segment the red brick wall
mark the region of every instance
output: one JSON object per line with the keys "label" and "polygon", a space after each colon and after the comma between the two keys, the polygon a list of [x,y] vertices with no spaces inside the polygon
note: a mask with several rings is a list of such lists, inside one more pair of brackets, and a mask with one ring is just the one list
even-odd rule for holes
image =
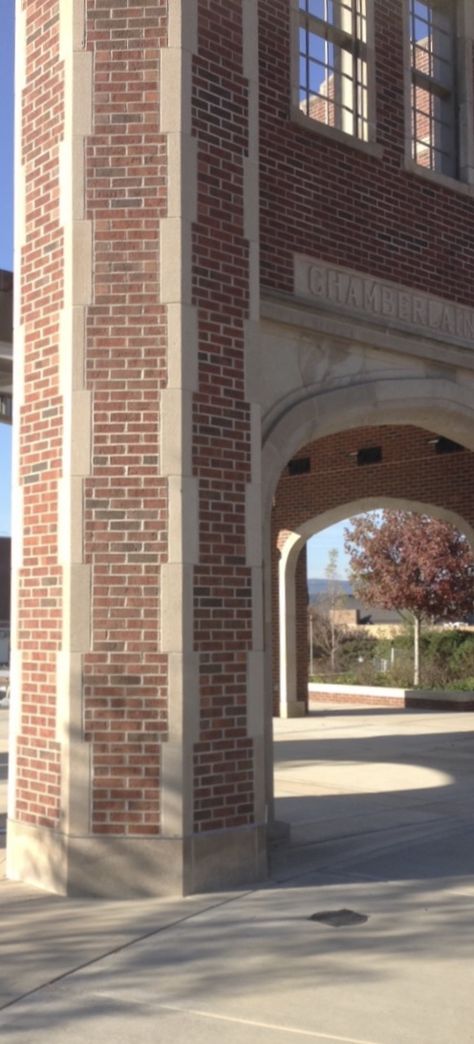
{"label": "red brick wall", "polygon": [[393,707],[433,710],[444,710],[454,712],[474,711],[474,702],[467,693],[462,700],[457,701],[446,694],[446,699],[426,698],[419,696],[416,692],[403,696],[385,696],[367,695],[361,686],[362,695],[356,694],[348,694],[312,691],[308,700],[312,710],[320,709],[324,704],[330,704],[364,706]]}
{"label": "red brick wall", "polygon": [[[445,455],[436,454],[432,439],[436,438],[435,434],[410,426],[380,426],[351,430],[319,439],[301,449],[297,457],[310,457],[311,469],[309,473],[291,476],[286,472],[281,476],[277,489],[272,517],[273,577],[273,603],[277,605],[278,548],[282,547],[288,532],[324,512],[363,497],[390,497],[423,502],[455,512],[470,524],[474,526],[474,453],[467,450]],[[307,666],[308,646],[306,628],[300,620],[297,633],[298,649],[298,699],[305,700],[307,695]],[[383,458],[380,463],[358,466],[356,456],[357,449],[381,446]],[[278,640],[277,615],[274,609],[273,644],[275,711],[278,712]],[[300,581],[297,585],[298,615],[306,622],[306,597]]]}
{"label": "red brick wall", "polygon": [[244,321],[248,314],[248,247],[244,235],[243,188],[243,164],[248,142],[247,85],[242,72],[243,49],[241,0],[199,0],[199,54],[194,63],[193,129],[198,141],[198,215],[193,244],[193,291],[199,317],[199,387],[194,406],[193,445],[194,471],[199,483],[200,509],[200,564],[195,570],[195,648],[200,654],[200,739],[195,748],[195,830],[204,830],[245,825],[253,820],[253,744],[246,731],[247,652],[251,642],[251,582],[246,560],[245,533],[245,486],[250,477],[249,409],[244,398]]}
{"label": "red brick wall", "polygon": [[293,253],[298,252],[390,279],[469,304],[474,304],[474,284],[470,274],[474,253],[474,210],[471,199],[402,169],[404,150],[404,75],[402,5],[399,0],[375,0],[375,30],[377,95],[376,114],[378,143],[384,147],[383,158],[377,158],[351,146],[332,141],[316,129],[298,126],[290,119],[290,5],[288,0],[258,0],[260,17],[261,153],[261,268],[263,289],[291,292],[293,284]]}
{"label": "red brick wall", "polygon": [[20,821],[47,826],[57,826],[59,811],[59,751],[55,738],[56,656],[61,640],[61,572],[58,562],[57,531],[58,486],[61,464],[61,405],[58,368],[59,362],[58,325],[63,299],[63,243],[58,214],[59,194],[59,145],[63,131],[63,69],[59,56],[59,0],[24,0],[26,19],[26,82],[21,101],[22,111],[21,154],[27,177],[25,244],[22,249],[21,316],[25,339],[25,391],[19,426],[21,465],[20,478],[24,499],[23,562],[19,579],[19,624],[18,641],[23,659],[23,697],[17,749],[18,780],[16,814]]}
{"label": "red brick wall", "polygon": [[87,141],[86,166],[87,218],[94,222],[93,269],[93,305],[88,309],[86,367],[87,384],[93,395],[93,474],[86,484],[85,525],[85,558],[92,566],[93,647],[85,666],[85,732],[93,747],[93,828],[97,833],[146,835],[159,832],[159,789],[160,741],[165,738],[167,725],[166,658],[158,653],[160,620],[158,574],[167,553],[167,509],[166,480],[159,479],[159,392],[166,382],[166,316],[156,299],[159,283],[159,220],[166,214],[167,196],[166,142],[159,131],[159,52],[167,43],[168,3],[151,0],[129,5],[87,0],[87,44],[94,58],[94,132]]}

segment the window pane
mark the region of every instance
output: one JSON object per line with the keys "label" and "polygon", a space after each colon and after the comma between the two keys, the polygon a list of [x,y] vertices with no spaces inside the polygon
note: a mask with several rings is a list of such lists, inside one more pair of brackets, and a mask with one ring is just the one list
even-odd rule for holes
{"label": "window pane", "polygon": [[454,7],[451,0],[433,0],[429,3],[421,0],[410,0],[410,35],[412,70],[412,155],[418,163],[436,171],[453,174],[456,166],[455,143],[455,42]]}
{"label": "window pane", "polygon": [[299,39],[300,61],[299,94],[301,110],[314,119],[364,139],[368,140],[367,63],[363,49],[366,36],[366,0],[299,0],[300,12],[300,28]]}
{"label": "window pane", "polygon": [[[330,47],[332,52],[332,45],[322,38],[314,33],[308,33],[308,51],[310,58],[318,60],[322,63],[326,63],[328,61],[329,51]],[[333,55],[331,54],[330,62],[333,63]]]}
{"label": "window pane", "polygon": [[301,11],[325,23],[329,26],[338,28],[361,40],[366,42],[366,0],[299,0],[299,7]]}

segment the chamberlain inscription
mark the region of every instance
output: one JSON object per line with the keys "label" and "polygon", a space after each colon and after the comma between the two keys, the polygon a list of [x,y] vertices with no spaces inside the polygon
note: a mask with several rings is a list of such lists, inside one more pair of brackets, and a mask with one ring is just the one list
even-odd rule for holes
{"label": "chamberlain inscription", "polygon": [[464,306],[455,304],[428,294],[411,290],[367,275],[354,273],[339,267],[332,267],[319,262],[315,263],[302,258],[296,258],[295,293],[302,293],[326,307],[333,306],[350,314],[356,314],[390,325],[408,328],[419,334],[436,336],[474,346],[474,310]]}

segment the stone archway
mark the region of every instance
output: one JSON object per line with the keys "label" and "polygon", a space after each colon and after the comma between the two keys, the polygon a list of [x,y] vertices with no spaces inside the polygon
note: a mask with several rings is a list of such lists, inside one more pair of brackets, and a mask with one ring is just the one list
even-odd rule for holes
{"label": "stone archway", "polygon": [[[265,774],[266,802],[271,820],[273,805],[273,737],[272,722],[274,702],[273,648],[274,608],[272,601],[272,538],[271,515],[279,480],[289,460],[310,442],[342,432],[353,431],[361,426],[394,425],[415,425],[428,433],[433,431],[457,442],[474,452],[474,406],[468,387],[459,380],[436,376],[412,377],[408,374],[403,377],[359,380],[356,388],[350,383],[325,389],[303,388],[278,401],[266,415],[263,422],[262,469],[262,510],[264,531],[264,690]],[[432,503],[431,499],[412,496],[409,503],[430,504],[452,520],[462,520],[461,528],[466,532],[469,523],[462,513]],[[338,506],[319,512],[317,517],[327,525],[336,520],[342,502]],[[291,595],[286,586],[287,610],[292,614]],[[297,552],[296,542],[291,556],[296,566]],[[304,521],[309,522],[316,515],[312,511]],[[287,679],[286,700],[288,705],[289,692]],[[306,541],[301,539],[299,551]]]}
{"label": "stone archway", "polygon": [[363,426],[373,426],[385,424],[417,426],[457,441],[474,452],[474,403],[470,389],[457,380],[434,377],[407,377],[371,379],[321,390],[313,389],[295,399],[281,400],[263,421],[262,474],[263,503],[267,508],[271,503],[281,474],[289,460],[305,445],[318,438]]}

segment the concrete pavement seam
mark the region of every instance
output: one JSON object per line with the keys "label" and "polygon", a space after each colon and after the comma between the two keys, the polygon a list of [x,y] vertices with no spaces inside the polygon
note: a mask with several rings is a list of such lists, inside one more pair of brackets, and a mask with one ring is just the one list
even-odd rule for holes
{"label": "concrete pavement seam", "polygon": [[254,894],[259,889],[251,889],[245,892],[240,892],[220,902],[212,903],[204,910],[197,911],[175,920],[161,927],[155,928],[116,946],[97,956],[83,962],[65,972],[56,975],[37,986],[0,1005],[0,1011],[5,1010],[33,995],[107,958],[126,950],[130,947],[200,916],[204,913],[208,913]]}

